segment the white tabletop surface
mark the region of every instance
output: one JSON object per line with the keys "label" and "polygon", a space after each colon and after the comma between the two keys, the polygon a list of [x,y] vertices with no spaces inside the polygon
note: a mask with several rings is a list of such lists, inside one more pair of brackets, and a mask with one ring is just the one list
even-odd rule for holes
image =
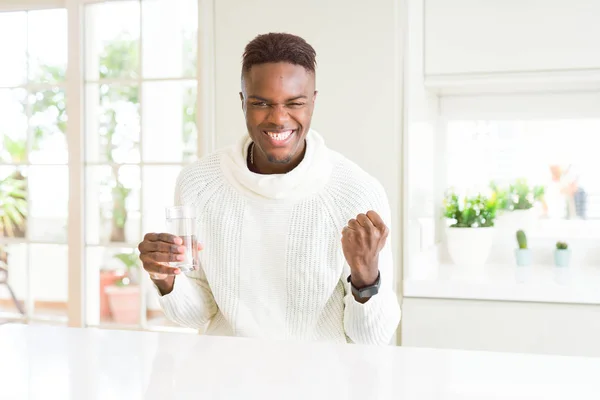
{"label": "white tabletop surface", "polygon": [[380,347],[277,342],[237,338],[210,337],[184,334],[82,329],[42,326],[0,325],[0,399],[86,399],[235,399],[252,400],[278,399],[351,399],[364,400],[387,399],[419,400],[436,399],[545,399],[600,399],[600,359],[395,347]]}

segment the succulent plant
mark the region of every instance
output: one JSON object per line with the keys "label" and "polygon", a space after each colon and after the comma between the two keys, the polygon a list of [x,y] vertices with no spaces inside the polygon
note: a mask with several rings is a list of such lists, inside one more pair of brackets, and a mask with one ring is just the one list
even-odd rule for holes
{"label": "succulent plant", "polygon": [[559,250],[567,250],[568,248],[568,244],[565,242],[557,242],[556,245],[556,249]]}
{"label": "succulent plant", "polygon": [[525,232],[522,230],[518,230],[516,234],[517,241],[519,246],[519,249],[527,249],[527,238]]}

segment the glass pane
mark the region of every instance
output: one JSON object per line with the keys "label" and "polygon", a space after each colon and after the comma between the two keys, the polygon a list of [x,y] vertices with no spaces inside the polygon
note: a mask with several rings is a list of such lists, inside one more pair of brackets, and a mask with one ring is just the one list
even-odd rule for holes
{"label": "glass pane", "polygon": [[[600,120],[583,120],[517,121],[451,121],[448,125],[448,160],[447,177],[449,186],[463,191],[488,189],[491,181],[498,186],[499,191],[512,193],[510,201],[504,202],[510,209],[526,209],[537,206],[541,215],[550,219],[600,219],[600,209],[595,204],[600,198],[600,186],[598,178],[600,162],[595,151],[600,144]],[[529,198],[524,200],[521,191]],[[537,188],[545,192],[543,197]]]}
{"label": "glass pane", "polygon": [[138,166],[105,166],[87,167],[86,180],[86,238],[88,244],[127,243],[135,247],[140,242],[140,171]]}
{"label": "glass pane", "polygon": [[14,168],[16,167],[0,166],[0,236],[5,237],[14,237],[21,238],[26,236],[27,228],[28,207],[27,202],[28,195],[27,190],[27,175],[24,167]]}
{"label": "glass pane", "polygon": [[118,2],[105,2],[86,6],[85,19],[85,57],[86,80],[95,80],[107,78],[112,79],[122,78],[136,79],[139,75],[139,53],[140,13],[138,1],[120,1]]}
{"label": "glass pane", "polygon": [[198,10],[197,9],[197,0],[182,0],[174,2],[170,0],[148,0],[142,2],[142,58],[143,62],[142,69],[144,77],[154,78],[187,76],[192,77],[196,75]]}
{"label": "glass pane", "polygon": [[596,150],[600,144],[600,119],[449,121],[447,128],[447,184],[459,194],[494,193],[499,208],[494,221],[496,232],[488,260],[489,264],[515,264],[515,232],[520,229],[525,231],[534,255],[533,263],[540,265],[553,265],[552,252],[558,241],[565,241],[574,252],[573,263],[579,266],[592,266],[600,263],[600,258],[592,245],[600,236],[600,161]]}
{"label": "glass pane", "polygon": [[0,237],[0,282],[8,281],[8,285],[0,285],[0,313],[4,313],[19,314],[19,306],[24,311],[27,294],[27,244],[8,244],[2,243]]}
{"label": "glass pane", "polygon": [[188,82],[149,82],[143,84],[143,140],[143,153],[144,161],[157,162],[165,162],[188,163],[196,157],[197,147],[196,104],[196,89],[197,85],[195,81]]}
{"label": "glass pane", "polygon": [[67,19],[67,11],[64,9],[54,9],[50,10],[32,11],[28,13],[28,25],[29,79],[34,82],[52,83],[64,81],[67,62],[67,48],[68,44],[67,35],[68,28]]}
{"label": "glass pane", "polygon": [[[2,110],[0,121],[0,163],[22,163],[26,162],[27,150],[27,119],[26,108],[27,94],[24,89],[0,89],[0,110]],[[0,62],[0,71],[2,68],[2,62]]]}
{"label": "glass pane", "polygon": [[148,166],[144,167],[143,180],[143,234],[150,232],[164,232],[165,228],[165,208],[172,205],[174,201],[174,190],[177,177],[182,167],[174,166]]}
{"label": "glass pane", "polygon": [[[16,86],[26,83],[27,73],[27,21],[25,12],[6,12],[0,14],[0,46],[0,53],[2,57],[0,64],[0,86]],[[10,37],[10,41],[5,39]]]}
{"label": "glass pane", "polygon": [[89,247],[86,252],[86,296],[86,303],[88,319],[87,323],[93,325],[111,323],[131,325],[137,325],[139,321],[141,303],[140,288],[140,281],[142,274],[139,262],[139,254],[135,248],[115,247]]}
{"label": "glass pane", "polygon": [[30,122],[32,135],[31,139],[30,162],[49,164],[55,163],[60,164],[66,164],[68,160],[66,133],[66,126],[67,120],[65,98],[65,91],[59,88],[52,88],[54,89],[34,92],[29,95],[29,101],[31,109],[31,117]]}
{"label": "glass pane", "polygon": [[66,318],[67,312],[68,290],[68,246],[62,245],[31,244],[31,251],[30,255],[31,267],[31,289],[34,302],[34,315],[61,319]]}
{"label": "glass pane", "polygon": [[67,239],[69,185],[68,166],[32,166],[29,170],[30,215],[28,223],[30,240],[39,241],[66,243]]}
{"label": "glass pane", "polygon": [[139,150],[140,126],[138,86],[101,85],[89,84],[86,89],[86,113],[85,117],[86,133],[86,152],[88,161],[96,162],[136,163],[140,161]]}

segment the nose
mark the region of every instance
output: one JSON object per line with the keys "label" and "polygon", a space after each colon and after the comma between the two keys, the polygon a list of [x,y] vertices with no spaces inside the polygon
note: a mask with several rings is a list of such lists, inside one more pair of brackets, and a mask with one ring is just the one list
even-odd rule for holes
{"label": "nose", "polygon": [[289,114],[284,105],[276,105],[272,107],[268,117],[268,122],[277,125],[284,125],[290,118]]}

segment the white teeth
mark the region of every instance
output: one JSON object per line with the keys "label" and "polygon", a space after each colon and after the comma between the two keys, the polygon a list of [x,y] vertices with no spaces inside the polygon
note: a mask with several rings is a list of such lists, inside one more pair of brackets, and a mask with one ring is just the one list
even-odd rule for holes
{"label": "white teeth", "polygon": [[285,140],[291,135],[293,131],[292,130],[288,130],[288,131],[281,132],[279,133],[271,132],[267,132],[268,135],[273,139],[277,141],[281,141]]}

